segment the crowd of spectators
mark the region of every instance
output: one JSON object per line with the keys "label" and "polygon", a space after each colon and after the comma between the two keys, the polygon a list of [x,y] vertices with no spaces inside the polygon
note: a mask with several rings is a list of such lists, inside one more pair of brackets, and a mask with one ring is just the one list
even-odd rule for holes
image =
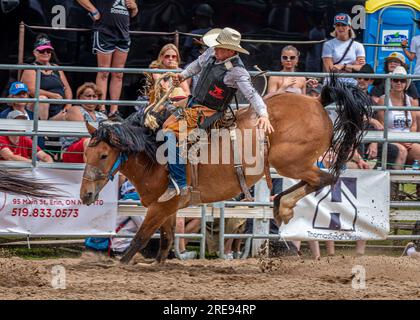
{"label": "crowd of spectators", "polygon": [[[366,63],[364,46],[355,40],[355,34],[351,26],[351,18],[346,14],[339,14],[334,17],[331,39],[315,47],[307,63],[311,71],[320,71],[317,66],[321,61],[323,71],[330,72],[373,74],[375,70]],[[126,8],[129,16],[101,14],[103,12],[111,12],[101,7],[96,7],[88,0],[77,0],[89,12],[94,24],[94,35],[93,52],[97,55],[98,67],[124,67],[130,46],[129,25],[129,17],[137,14],[138,10],[135,0],[126,0]],[[99,122],[108,119],[107,115],[118,114],[118,105],[107,106],[92,104],[77,105],[54,103],[39,103],[39,120],[54,120]],[[323,79],[307,78],[299,76],[273,76],[269,77],[267,96],[287,92],[306,95],[318,99],[321,93],[322,85],[328,78]],[[106,100],[108,93],[111,100],[119,100],[121,93],[123,73],[112,73],[108,87],[109,72],[97,72],[96,83],[88,82],[76,89],[76,98],[80,100]],[[39,98],[44,99],[73,99],[73,90],[63,71],[41,70]],[[32,161],[32,140],[28,137],[12,135],[0,137],[0,160]],[[411,82],[407,79],[395,79],[391,80],[390,106],[418,106],[420,81]],[[420,157],[420,143],[391,143],[388,148],[388,158],[392,168],[402,169]],[[61,137],[61,162],[84,163],[84,152],[90,138]],[[418,123],[420,112],[404,111],[389,111],[388,130],[395,132],[420,131]],[[381,145],[377,143],[363,145],[356,152],[348,168],[372,169],[373,165],[367,160],[380,165]],[[369,95],[373,104],[384,105],[384,81],[375,80],[368,77],[360,78],[340,78],[340,80],[357,86]],[[162,47],[155,60],[151,62],[150,68],[181,70],[183,60],[177,47],[171,43]],[[53,45],[46,34],[40,34],[35,41],[33,52],[35,65],[50,66],[57,65]],[[10,98],[22,98],[35,97],[35,70],[25,70],[18,81],[11,84],[8,92]],[[15,120],[34,120],[34,104],[15,102],[0,112],[0,118]],[[298,70],[300,51],[292,45],[286,45],[281,52],[280,72],[294,72]],[[392,52],[385,60],[384,72],[399,75],[407,75],[408,69],[405,56],[399,52]],[[213,11],[209,5],[200,5],[197,11],[195,34],[204,34],[213,26],[212,17]],[[187,98],[194,89],[194,78],[182,83],[181,87],[174,91],[171,96],[174,103]],[[186,61],[191,62],[205,49],[200,39],[189,38],[183,46],[190,48]],[[404,53],[410,61],[420,55],[420,36],[412,38],[410,47],[407,41],[402,43]],[[197,232],[200,226],[200,219],[186,220],[180,217],[177,222],[177,232]],[[383,110],[375,113],[369,124],[370,130],[383,130],[385,121]],[[153,73],[149,75],[149,89],[159,80],[165,90],[170,86],[170,79],[161,79],[161,74]],[[226,243],[228,257],[239,257],[240,241]],[[38,147],[36,156],[39,161],[52,162],[55,158]],[[325,31],[320,25],[311,31],[313,38],[325,38]],[[314,258],[320,258],[319,243],[314,241],[309,244]],[[357,254],[364,254],[365,242],[360,242],[357,246]],[[328,254],[334,254],[334,243],[327,243]],[[182,240],[180,244],[182,253],[186,252],[187,240]],[[420,75],[420,61],[417,62],[414,73]],[[295,246],[299,252],[300,243],[295,242]],[[43,148],[43,137],[39,141],[39,145]],[[104,1],[101,5],[112,3]],[[329,166],[320,162],[325,168]],[[420,21],[416,21],[420,29]]]}

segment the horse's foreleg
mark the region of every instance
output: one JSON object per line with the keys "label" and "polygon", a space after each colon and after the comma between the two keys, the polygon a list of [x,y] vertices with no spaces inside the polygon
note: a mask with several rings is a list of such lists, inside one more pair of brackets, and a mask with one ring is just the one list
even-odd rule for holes
{"label": "horse's foreleg", "polygon": [[130,247],[121,259],[120,262],[125,264],[129,263],[136,253],[145,247],[157,229],[166,221],[168,217],[176,213],[177,209],[172,209],[177,206],[172,203],[172,208],[166,204],[160,204],[156,203],[149,206],[146,217],[142,224],[140,228],[137,232],[131,243]]}
{"label": "horse's foreleg", "polygon": [[159,252],[155,260],[159,263],[163,263],[166,259],[168,256],[169,251],[173,243],[175,235],[176,214],[173,214],[173,215],[167,218],[167,219],[161,227],[160,230],[160,247]]}
{"label": "horse's foreleg", "polygon": [[280,199],[279,215],[286,225],[294,215],[293,209],[298,201],[307,195],[322,188],[327,185],[331,185],[334,180],[333,176],[329,173],[323,171],[316,167],[314,167],[302,175],[302,181],[291,188],[295,189],[291,192],[289,192]]}

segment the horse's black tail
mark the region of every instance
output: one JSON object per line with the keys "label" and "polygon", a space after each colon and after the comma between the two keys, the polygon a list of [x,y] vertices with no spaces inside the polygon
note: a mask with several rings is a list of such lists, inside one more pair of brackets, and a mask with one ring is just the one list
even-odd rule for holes
{"label": "horse's black tail", "polygon": [[67,193],[53,186],[49,183],[40,182],[36,180],[31,176],[26,175],[20,170],[0,169],[0,192],[21,195],[31,197],[43,198],[52,197],[61,197],[66,196]]}
{"label": "horse's black tail", "polygon": [[321,94],[321,103],[325,106],[334,102],[336,105],[336,111],[338,116],[334,123],[333,135],[329,151],[333,151],[336,155],[336,160],[330,170],[336,180],[337,179],[344,165],[353,156],[356,149],[360,144],[367,127],[367,122],[372,114],[371,102],[367,94],[355,86],[338,80],[334,73],[331,73],[329,81],[323,88]]}

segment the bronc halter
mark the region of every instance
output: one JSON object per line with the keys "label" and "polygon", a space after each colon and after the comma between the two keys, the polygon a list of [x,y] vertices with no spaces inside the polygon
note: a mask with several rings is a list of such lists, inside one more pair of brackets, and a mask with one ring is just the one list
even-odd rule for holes
{"label": "bronc halter", "polygon": [[119,155],[114,164],[110,170],[107,174],[103,173],[103,171],[96,166],[88,164],[86,164],[85,170],[82,179],[90,182],[94,182],[107,179],[111,181],[113,181],[114,177],[115,174],[118,170],[128,159],[127,153],[121,152],[120,151]]}

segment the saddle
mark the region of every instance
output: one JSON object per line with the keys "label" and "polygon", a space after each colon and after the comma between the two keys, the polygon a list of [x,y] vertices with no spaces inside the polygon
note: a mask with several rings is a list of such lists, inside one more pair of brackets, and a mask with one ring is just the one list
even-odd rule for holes
{"label": "saddle", "polygon": [[[230,111],[226,110],[225,112],[218,112],[211,116],[205,119],[200,123],[199,128],[204,129],[210,134],[211,129],[225,129],[229,130],[230,141],[233,154],[235,171],[238,179],[238,182],[245,197],[245,200],[251,201],[252,197],[247,186],[238,141],[236,131],[236,118],[232,108]],[[201,198],[201,193],[198,188],[199,186],[199,156],[200,144],[199,137],[196,137],[195,141],[191,141],[188,145],[188,153],[191,154],[197,155],[196,159],[189,157],[189,161],[188,163],[191,167],[191,175],[190,204],[194,205],[202,203]],[[268,150],[267,141],[265,141],[265,159],[267,158]],[[194,153],[189,152],[192,148],[196,148]],[[208,143],[206,140],[204,143]]]}

